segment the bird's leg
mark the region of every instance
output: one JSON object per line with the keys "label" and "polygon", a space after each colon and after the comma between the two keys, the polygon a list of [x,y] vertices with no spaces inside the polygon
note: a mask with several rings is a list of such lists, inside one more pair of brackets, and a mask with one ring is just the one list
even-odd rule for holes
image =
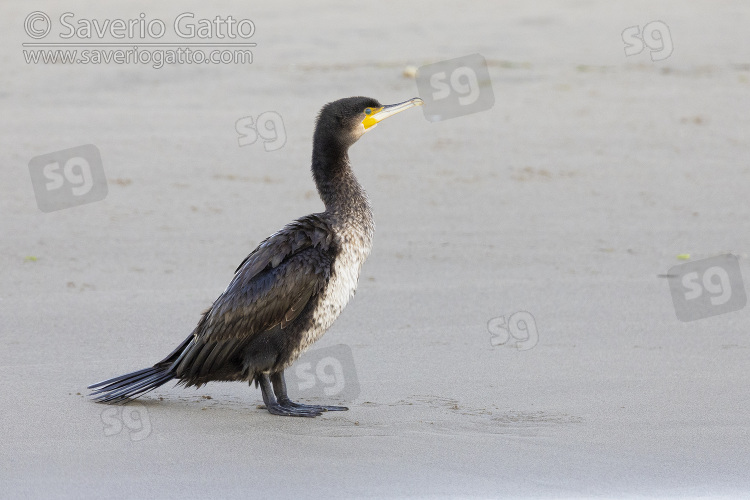
{"label": "bird's leg", "polygon": [[326,411],[345,411],[349,409],[347,407],[339,406],[306,405],[294,402],[290,400],[287,394],[287,390],[283,372],[283,371],[271,374],[270,379],[273,384],[273,388],[279,403],[282,407],[289,409],[299,409],[319,412]]}
{"label": "bird's leg", "polygon": [[270,413],[275,415],[290,416],[313,417],[321,415],[321,411],[315,411],[311,409],[305,409],[289,407],[280,403],[275,396],[271,384],[268,374],[263,373],[256,376],[259,383],[266,408]]}

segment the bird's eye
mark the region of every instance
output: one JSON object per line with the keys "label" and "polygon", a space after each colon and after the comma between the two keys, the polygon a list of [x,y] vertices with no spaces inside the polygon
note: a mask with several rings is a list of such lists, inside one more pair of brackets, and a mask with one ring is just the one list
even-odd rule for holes
{"label": "bird's eye", "polygon": [[368,115],[370,115],[372,113],[372,109],[370,108],[366,108],[365,110],[365,114]]}

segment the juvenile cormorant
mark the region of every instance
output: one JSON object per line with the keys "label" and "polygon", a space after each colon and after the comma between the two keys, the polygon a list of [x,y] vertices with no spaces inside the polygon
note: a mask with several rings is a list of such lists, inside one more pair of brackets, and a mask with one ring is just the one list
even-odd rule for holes
{"label": "juvenile cormorant", "polygon": [[361,267],[370,252],[374,229],[373,217],[367,195],[354,176],[349,162],[348,148],[381,120],[424,102],[417,97],[399,104],[382,106],[375,98],[351,97],[326,104],[318,115],[313,141],[312,174],[320,196],[325,205],[325,211],[300,218],[266,239],[239,265],[230,284],[203,315],[193,332],[168,356],[151,367],[91,385],[96,402],[109,403],[127,402],[173,379],[186,386],[200,386],[210,381],[248,381],[260,386],[266,408],[274,415],[314,417],[325,411],[348,410],[340,406],[305,405],[293,402],[288,398],[283,372],[313,343],[321,337],[339,315],[355,291]]}

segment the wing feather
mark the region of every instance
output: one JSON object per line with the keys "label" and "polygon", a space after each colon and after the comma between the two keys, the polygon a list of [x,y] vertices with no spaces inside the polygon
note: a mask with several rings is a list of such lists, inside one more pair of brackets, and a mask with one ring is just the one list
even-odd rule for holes
{"label": "wing feather", "polygon": [[205,376],[210,372],[218,369],[240,351],[253,336],[276,327],[283,329],[296,320],[309,302],[325,285],[329,279],[333,262],[333,232],[330,226],[316,214],[295,221],[262,242],[239,266],[232,281],[223,293],[205,313],[193,333],[193,337],[174,364],[177,374],[188,379]]}

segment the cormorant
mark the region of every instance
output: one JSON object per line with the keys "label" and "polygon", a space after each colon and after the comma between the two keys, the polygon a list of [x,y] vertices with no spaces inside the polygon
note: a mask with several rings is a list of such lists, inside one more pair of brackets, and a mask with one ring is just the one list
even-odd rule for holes
{"label": "cormorant", "polygon": [[348,410],[340,406],[305,405],[293,402],[288,397],[283,373],[308,347],[321,337],[339,315],[355,291],[361,267],[371,250],[374,227],[372,212],[367,195],[353,174],[348,155],[348,148],[381,120],[412,107],[422,105],[423,101],[417,97],[398,104],[382,106],[375,98],[351,97],[325,104],[318,115],[313,139],[312,174],[319,194],[325,205],[325,211],[299,218],[260,243],[239,266],[232,281],[204,314],[191,334],[168,356],[151,367],[91,385],[88,389],[96,389],[91,395],[98,403],[124,403],[174,379],[186,386],[200,386],[210,381],[253,381],[260,386],[266,408],[274,415],[315,417],[326,411]]}

